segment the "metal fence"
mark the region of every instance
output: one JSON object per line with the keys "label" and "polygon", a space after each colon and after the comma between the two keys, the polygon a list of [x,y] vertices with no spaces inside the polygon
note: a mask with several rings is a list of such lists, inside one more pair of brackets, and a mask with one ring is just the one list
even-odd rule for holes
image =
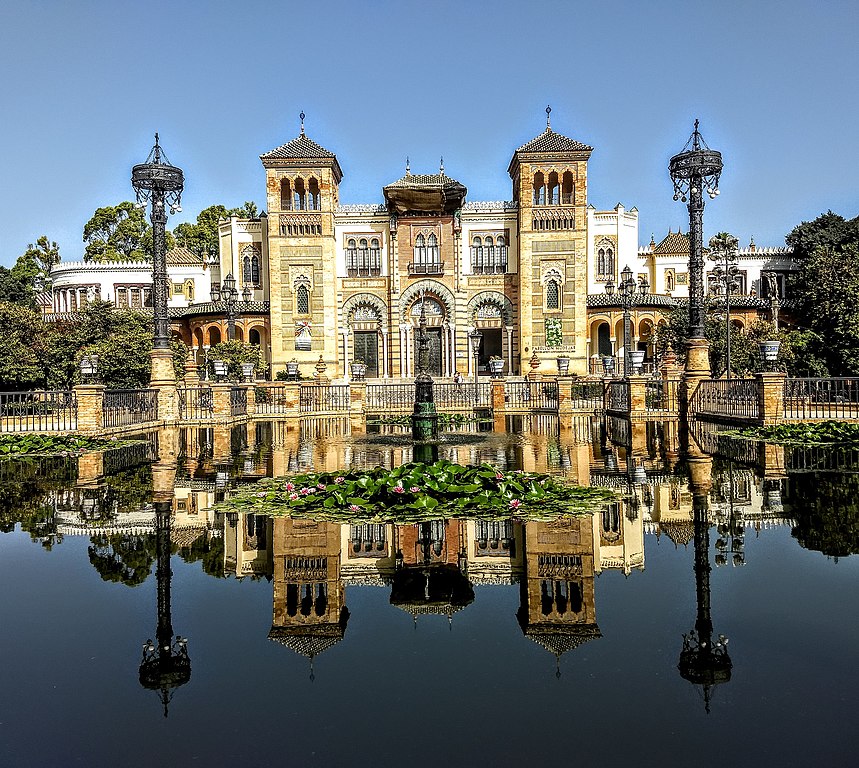
{"label": "metal fence", "polygon": [[299,403],[299,410],[303,413],[331,411],[348,411],[350,406],[350,395],[348,385],[329,385],[309,384],[300,386]]}
{"label": "metal fence", "polygon": [[757,418],[759,413],[758,385],[756,379],[734,379],[702,380],[697,387],[690,403],[690,410],[697,415],[704,415],[725,416],[737,418]]}
{"label": "metal fence", "polygon": [[595,411],[600,411],[604,409],[605,386],[602,381],[588,381],[590,382],[573,383],[571,388],[572,410]]}
{"label": "metal fence", "polygon": [[105,390],[103,400],[103,427],[108,428],[158,421],[158,404],[157,389],[122,389],[120,390]]}
{"label": "metal fence", "polygon": [[212,389],[208,387],[179,387],[177,391],[178,411],[180,420],[208,420],[213,418],[214,412],[214,402]]}
{"label": "metal fence", "polygon": [[230,389],[230,412],[232,417],[243,416],[247,414],[248,393],[247,388],[235,386]]}
{"label": "metal fence", "polygon": [[380,385],[368,384],[366,389],[365,410],[378,410],[383,412],[392,411],[412,411],[415,397],[415,384],[384,384]]}
{"label": "metal fence", "polygon": [[272,385],[257,386],[255,389],[255,408],[257,414],[277,414],[287,412],[287,407],[286,386],[282,384],[270,384]]}
{"label": "metal fence", "polygon": [[558,387],[557,382],[507,381],[505,385],[505,406],[512,410],[520,409],[542,411],[549,410],[558,411]]}
{"label": "metal fence", "polygon": [[437,407],[452,409],[466,409],[476,407],[491,407],[491,384],[479,382],[476,384],[465,382],[460,384],[452,383],[434,383],[434,399]]}
{"label": "metal fence", "polygon": [[838,377],[822,379],[818,378],[786,378],[784,384],[784,417],[788,419],[814,419],[818,418],[859,419],[859,378]]}
{"label": "metal fence", "polygon": [[624,380],[618,381],[610,381],[608,387],[608,400],[607,407],[612,410],[628,412],[630,407],[629,382]]}
{"label": "metal fence", "polygon": [[53,431],[75,430],[77,421],[77,400],[75,391],[54,391],[0,392],[0,432]]}
{"label": "metal fence", "polygon": [[679,379],[655,379],[645,383],[645,409],[651,411],[662,411],[677,412],[679,408],[678,388],[680,383]]}

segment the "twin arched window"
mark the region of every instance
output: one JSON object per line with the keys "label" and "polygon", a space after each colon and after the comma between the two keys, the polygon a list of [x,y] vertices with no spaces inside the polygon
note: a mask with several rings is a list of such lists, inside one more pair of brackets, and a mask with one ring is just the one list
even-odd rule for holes
{"label": "twin arched window", "polygon": [[260,287],[260,252],[255,246],[249,245],[243,248],[242,253],[242,282],[246,285],[251,285],[255,287]]}
{"label": "twin arched window", "polygon": [[601,243],[597,252],[597,278],[604,280],[613,279],[615,274],[615,264],[613,247],[609,244],[605,243]]}
{"label": "twin arched window", "polygon": [[381,272],[381,255],[380,240],[376,238],[348,238],[346,252],[346,263],[347,273],[349,277],[378,276]]}
{"label": "twin arched window", "polygon": [[422,233],[418,235],[415,241],[414,252],[414,262],[416,266],[427,267],[429,266],[436,267],[440,266],[440,257],[437,237],[433,232],[425,237]]}

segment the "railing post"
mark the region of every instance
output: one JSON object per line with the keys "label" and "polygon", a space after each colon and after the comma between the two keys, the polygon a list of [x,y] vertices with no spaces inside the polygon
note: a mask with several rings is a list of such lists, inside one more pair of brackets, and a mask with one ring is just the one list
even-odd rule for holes
{"label": "railing post", "polygon": [[629,400],[628,405],[629,413],[631,418],[646,418],[646,384],[649,378],[642,375],[632,375],[628,377],[628,396]]}
{"label": "railing post", "polygon": [[506,393],[505,389],[506,385],[506,379],[502,378],[491,379],[491,394],[490,403],[494,412],[506,411],[506,401],[505,399]]}
{"label": "railing post", "polygon": [[283,414],[287,416],[296,417],[300,414],[300,382],[286,382],[283,386]]}
{"label": "railing post", "polygon": [[349,385],[349,405],[350,425],[353,430],[364,430],[366,423],[366,410],[367,386],[366,381],[352,381]]}
{"label": "railing post", "polygon": [[213,417],[216,421],[229,420],[232,412],[231,403],[231,397],[232,383],[219,383],[211,384],[213,407]]}
{"label": "railing post", "polygon": [[256,415],[256,385],[252,383],[247,385],[246,386],[247,394],[246,415],[250,417]]}
{"label": "railing post", "polygon": [[784,417],[784,389],[786,376],[784,372],[777,371],[773,372],[763,372],[755,373],[758,393],[758,420],[761,425],[770,425],[782,421]]}
{"label": "railing post", "polygon": [[77,431],[83,434],[97,434],[103,430],[103,414],[105,386],[100,384],[83,384],[74,387],[77,401]]}

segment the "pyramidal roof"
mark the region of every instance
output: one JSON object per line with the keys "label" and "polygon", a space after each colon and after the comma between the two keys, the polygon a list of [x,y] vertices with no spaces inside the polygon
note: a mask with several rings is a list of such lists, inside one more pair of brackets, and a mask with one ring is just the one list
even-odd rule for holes
{"label": "pyramidal roof", "polygon": [[516,153],[539,153],[572,152],[592,151],[593,147],[553,131],[549,125],[546,130],[541,134],[517,149]]}
{"label": "pyramidal roof", "polygon": [[652,250],[652,254],[688,254],[690,249],[690,243],[688,235],[684,234],[679,231],[675,233],[669,230],[668,235],[657,245]]}
{"label": "pyramidal roof", "polygon": [[263,159],[287,159],[294,158],[303,159],[336,158],[335,154],[324,148],[305,135],[302,128],[301,134],[294,139],[260,156]]}

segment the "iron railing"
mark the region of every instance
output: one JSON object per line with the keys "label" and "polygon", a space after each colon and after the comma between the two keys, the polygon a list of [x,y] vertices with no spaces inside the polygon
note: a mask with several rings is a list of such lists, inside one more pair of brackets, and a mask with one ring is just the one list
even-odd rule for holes
{"label": "iron railing", "polygon": [[149,422],[158,421],[158,392],[154,389],[121,389],[119,390],[105,390],[103,400],[103,426],[107,428],[124,426]]}
{"label": "iron railing", "polygon": [[208,387],[179,387],[177,391],[178,411],[180,420],[207,420],[213,418],[214,412],[214,402],[212,389]]}
{"label": "iron railing", "polygon": [[697,415],[706,415],[725,416],[737,418],[757,418],[759,414],[759,408],[758,385],[755,379],[732,378],[716,380],[702,380],[697,387],[690,403],[690,410]]}
{"label": "iron railing", "polygon": [[330,385],[308,384],[300,386],[299,401],[299,410],[303,413],[308,413],[330,411],[348,411],[350,407],[350,394],[348,385]]}
{"label": "iron railing", "polygon": [[645,383],[645,409],[651,411],[662,411],[677,412],[679,408],[678,388],[680,383],[679,379],[655,379]]}
{"label": "iron railing", "polygon": [[607,408],[616,411],[621,411],[628,412],[630,407],[629,382],[625,380],[615,380],[609,382],[608,389],[608,399]]}
{"label": "iron railing", "polygon": [[243,416],[247,414],[248,393],[247,388],[238,386],[232,386],[230,392],[230,411],[232,417]]}
{"label": "iron railing", "polygon": [[287,407],[286,386],[282,384],[270,384],[272,385],[257,386],[255,389],[255,406],[257,414],[277,414],[287,412]]}
{"label": "iron railing", "polygon": [[0,432],[57,431],[75,430],[77,421],[77,399],[74,390],[52,391],[0,392]]}
{"label": "iron railing", "polygon": [[434,384],[434,399],[437,407],[448,409],[466,409],[476,407],[491,407],[491,384],[487,382],[480,382],[476,384],[469,382],[464,382],[460,384],[443,382]]}
{"label": "iron railing", "polygon": [[820,418],[859,419],[859,378],[836,377],[838,378],[786,378],[784,384],[784,417],[788,419],[813,419]]}
{"label": "iron railing", "polygon": [[445,262],[430,262],[417,263],[413,262],[408,264],[408,274],[413,275],[425,274],[434,275],[440,275],[444,273]]}
{"label": "iron railing", "polygon": [[532,411],[558,411],[558,387],[557,382],[507,381],[505,385],[505,404],[508,409],[513,410],[520,409]]}
{"label": "iron railing", "polygon": [[383,412],[390,411],[412,411],[415,397],[415,384],[386,384],[378,385],[368,384],[366,388],[365,410],[373,411],[378,410]]}
{"label": "iron railing", "polygon": [[571,397],[573,410],[592,411],[601,411],[604,407],[605,386],[602,381],[590,381],[579,383],[573,383],[571,387]]}

